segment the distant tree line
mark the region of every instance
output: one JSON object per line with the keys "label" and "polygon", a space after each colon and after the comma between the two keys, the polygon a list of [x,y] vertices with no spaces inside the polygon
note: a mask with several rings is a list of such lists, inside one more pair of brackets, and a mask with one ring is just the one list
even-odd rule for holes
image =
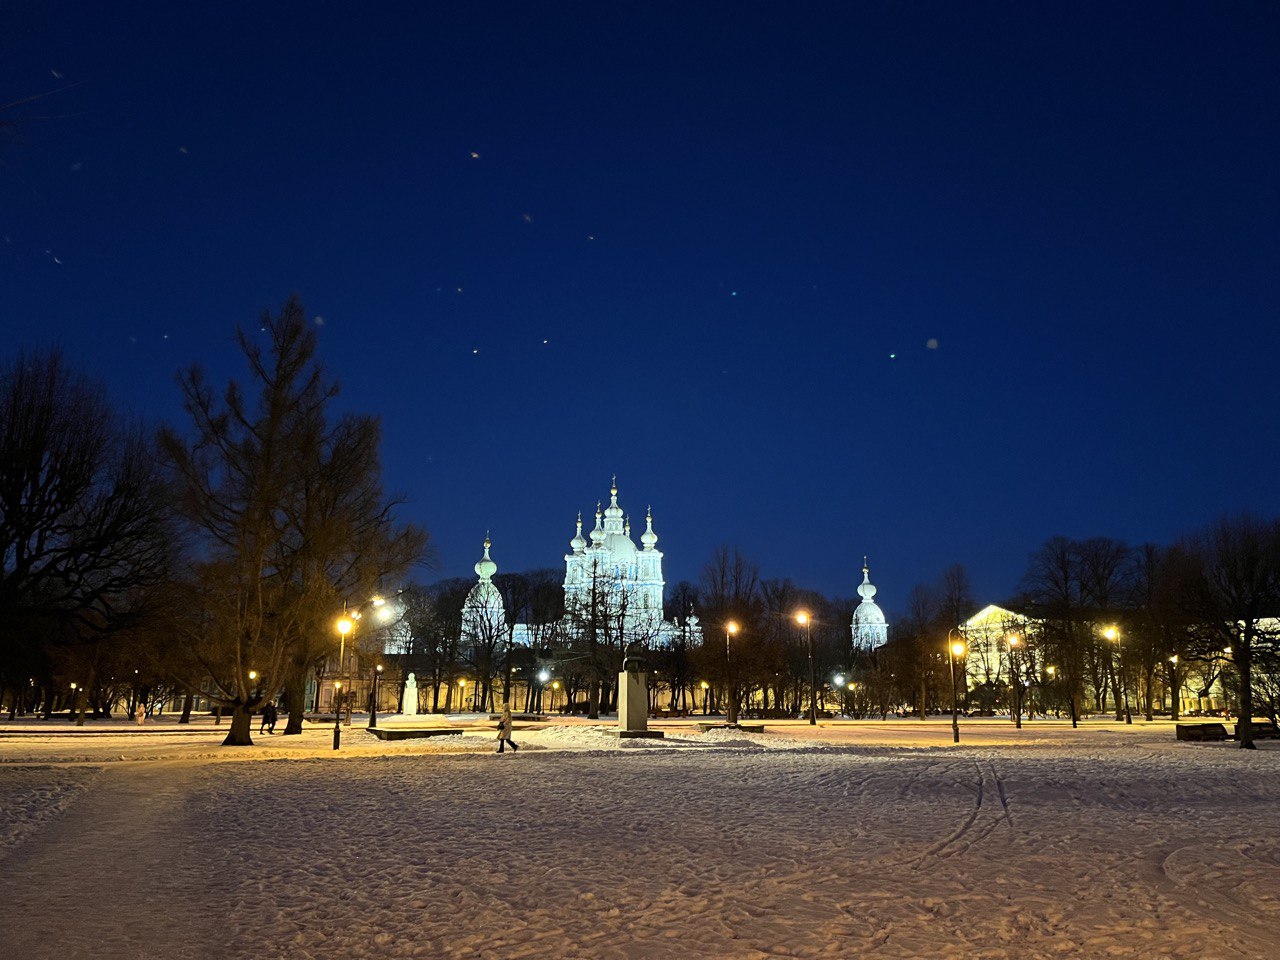
{"label": "distant tree line", "polygon": [[969,645],[961,662],[966,707],[989,713],[996,707],[1022,712],[1036,696],[1040,705],[1075,718],[1089,711],[1123,713],[1123,699],[1132,698],[1140,713],[1151,719],[1167,693],[1173,719],[1179,719],[1179,692],[1187,685],[1205,700],[1216,682],[1232,696],[1230,706],[1241,719],[1241,747],[1252,747],[1251,718],[1260,713],[1276,722],[1280,705],[1280,521],[1246,514],[1224,517],[1184,535],[1171,544],[1131,546],[1113,538],[1051,538],[1031,554],[1019,593],[1001,605],[1017,615],[997,637],[957,635],[955,630],[976,610],[961,568],[953,566],[936,583],[917,585],[909,595],[906,613],[892,626],[889,643],[865,661],[867,684],[884,709],[899,703],[919,716],[951,707],[949,642],[958,640]]}

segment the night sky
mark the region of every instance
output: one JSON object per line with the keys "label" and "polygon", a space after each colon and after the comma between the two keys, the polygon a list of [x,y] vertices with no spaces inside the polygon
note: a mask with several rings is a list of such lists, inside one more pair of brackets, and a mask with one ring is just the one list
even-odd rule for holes
{"label": "night sky", "polygon": [[343,385],[343,407],[382,415],[386,482],[433,534],[437,576],[469,574],[488,528],[500,570],[561,565],[579,508],[588,516],[614,473],[636,527],[651,502],[669,582],[694,577],[718,543],[738,544],[769,575],[850,596],[865,552],[886,609],[901,610],[910,586],[964,561],[982,603],[1010,595],[1032,549],[1053,534],[1164,541],[1227,510],[1276,512],[1280,246],[1280,8],[1273,4],[556,3],[328,4],[18,2],[0,7],[0,102],[59,91],[1,114],[0,165],[0,322],[5,354],[55,343],[106,383],[119,404],[153,421],[178,416],[177,370],[197,359],[219,377],[241,373],[231,335],[297,291],[318,326],[324,363]]}

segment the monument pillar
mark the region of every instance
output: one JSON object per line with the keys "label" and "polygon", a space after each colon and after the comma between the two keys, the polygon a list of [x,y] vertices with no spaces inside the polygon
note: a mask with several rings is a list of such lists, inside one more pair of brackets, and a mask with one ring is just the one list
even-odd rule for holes
{"label": "monument pillar", "polygon": [[647,686],[647,662],[641,657],[633,653],[625,658],[618,680],[618,726],[617,735],[621,738],[648,738],[659,739],[664,737],[663,731],[652,731],[648,729],[648,718],[649,706]]}

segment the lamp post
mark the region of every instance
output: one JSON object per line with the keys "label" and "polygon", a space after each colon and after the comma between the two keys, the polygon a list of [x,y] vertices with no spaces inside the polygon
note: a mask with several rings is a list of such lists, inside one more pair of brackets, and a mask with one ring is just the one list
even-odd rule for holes
{"label": "lamp post", "polygon": [[[1054,699],[1055,717],[1060,717],[1060,710],[1057,704],[1055,679],[1056,675],[1056,667],[1051,664],[1045,667],[1048,680],[1048,687]],[[1046,716],[1047,714],[1047,703],[1046,705]]]}
{"label": "lamp post", "polygon": [[465,678],[460,678],[458,682],[459,688],[459,712],[465,712],[465,693],[467,682]]}
{"label": "lamp post", "polygon": [[834,685],[835,689],[840,691],[841,716],[845,716],[848,712],[848,699],[845,686],[846,679],[843,673],[837,673],[833,678]]}
{"label": "lamp post", "polygon": [[951,637],[956,629],[950,628],[948,632],[948,650],[952,692],[952,721],[953,743],[957,744],[960,742],[958,722],[958,696],[956,672],[956,660],[964,656],[966,649],[965,644],[960,641],[952,641]]}
{"label": "lamp post", "polygon": [[801,610],[795,616],[796,622],[805,628],[808,662],[810,699],[809,721],[811,725],[816,725],[816,716],[817,702],[812,639],[811,634],[811,618],[809,612]]}
{"label": "lamp post", "polygon": [[552,682],[551,711],[554,713],[557,694],[561,686],[560,682],[557,680]]}
{"label": "lamp post", "polygon": [[731,620],[726,623],[725,629],[726,639],[726,680],[727,694],[726,713],[727,723],[731,726],[736,726],[738,718],[738,711],[736,687],[732,682],[732,671],[730,655],[730,639],[738,633],[740,628],[736,621]]}
{"label": "lamp post", "polygon": [[1008,637],[1007,641],[1009,650],[1010,666],[1014,691],[1014,716],[1016,729],[1022,729],[1022,699],[1021,678],[1017,662],[1017,649],[1022,639],[1015,634]]}
{"label": "lamp post", "polygon": [[372,688],[370,708],[370,716],[368,726],[369,729],[376,729],[377,725],[378,697],[380,678],[384,668],[381,664],[377,664],[374,669],[372,680]]}
{"label": "lamp post", "polygon": [[710,685],[706,680],[700,682],[700,687],[703,694],[703,711],[705,717],[709,712],[709,691]]}
{"label": "lamp post", "polygon": [[[342,683],[341,679],[334,679],[334,702],[335,718],[333,736],[333,749],[337,751],[340,747],[341,735],[341,699]],[[335,626],[340,635],[340,654],[337,674],[340,678],[345,654],[345,644],[346,638],[353,628],[353,622],[351,618],[345,615],[338,619]]]}
{"label": "lamp post", "polygon": [[1117,670],[1123,703],[1123,711],[1126,723],[1132,725],[1132,718],[1129,703],[1127,685],[1124,668],[1122,649],[1120,645],[1120,631],[1113,625],[1104,629],[1104,636],[1110,641],[1115,642],[1116,646]]}

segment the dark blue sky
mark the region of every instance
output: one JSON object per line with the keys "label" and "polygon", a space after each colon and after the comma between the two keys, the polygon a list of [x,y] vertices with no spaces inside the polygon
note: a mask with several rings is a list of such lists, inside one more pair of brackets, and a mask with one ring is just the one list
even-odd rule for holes
{"label": "dark blue sky", "polygon": [[848,596],[866,552],[888,609],[900,609],[910,585],[962,560],[984,602],[1012,592],[1030,551],[1051,534],[1163,541],[1226,510],[1275,511],[1280,460],[1275,379],[1280,308],[1280,9],[1273,4],[200,4],[37,3],[0,8],[1,101],[79,84],[4,117],[38,117],[0,136],[0,321],[6,352],[58,341],[125,405],[154,419],[177,415],[176,369],[197,359],[219,374],[238,373],[231,333],[297,291],[321,324],[321,350],[350,407],[382,415],[387,482],[434,534],[441,575],[468,573],[487,527],[502,570],[561,564],[576,510],[590,511],[616,471],[624,503],[638,523],[652,502],[670,582],[695,575],[717,543],[739,544],[769,574]]}

